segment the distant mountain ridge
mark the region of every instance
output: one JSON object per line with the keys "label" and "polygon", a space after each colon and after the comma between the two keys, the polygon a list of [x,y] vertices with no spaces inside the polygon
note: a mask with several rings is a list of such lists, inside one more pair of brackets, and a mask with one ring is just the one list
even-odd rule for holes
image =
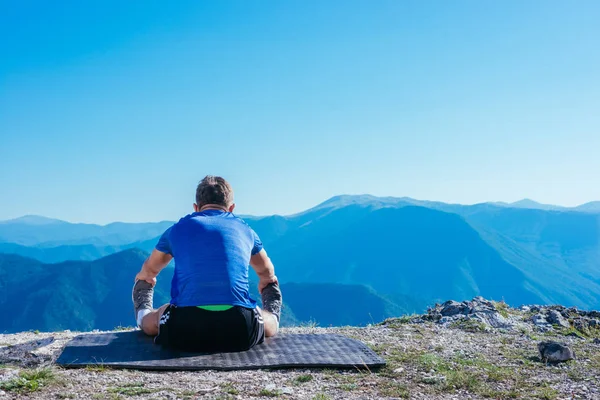
{"label": "distant mountain ridge", "polygon": [[[243,217],[258,233],[275,264],[281,284],[289,287],[292,313],[291,319],[317,318],[324,324],[345,323],[351,317],[354,325],[368,321],[359,306],[354,314],[338,311],[328,315],[297,305],[302,293],[324,299],[338,310],[358,304],[356,299],[371,305],[373,315],[385,316],[388,309],[406,312],[421,312],[429,305],[446,298],[467,299],[479,295],[516,305],[528,303],[555,303],[587,309],[600,308],[600,213],[536,208],[529,202],[522,202],[515,207],[500,204],[484,203],[469,206],[404,198],[344,195],[334,197],[304,212],[288,216]],[[92,261],[122,251],[151,251],[162,233],[172,222],[140,224],[112,224],[102,227],[55,222],[29,225],[28,219],[0,224],[0,236],[2,240],[20,238],[27,242],[45,239],[36,245],[0,243],[0,253],[14,253],[48,263],[58,263],[61,271],[72,263],[65,260]],[[346,290],[351,290],[353,300],[346,303],[339,298],[347,297]],[[19,275],[29,270],[13,267],[12,272]],[[115,274],[115,270],[106,266],[105,274]],[[46,240],[62,237],[67,240]],[[35,274],[42,270],[33,268]]]}
{"label": "distant mountain ridge", "polygon": [[[135,323],[131,295],[134,275],[138,272],[148,253],[135,249],[130,249],[93,261],[72,261],[50,265],[16,255],[0,254],[0,308],[9,311],[0,321],[0,333],[9,333],[29,330],[54,331],[67,329],[85,331],[96,329],[106,330],[121,326],[131,326]],[[286,295],[281,323],[284,327],[301,323],[317,323],[323,325],[363,325],[397,315],[405,310],[362,285],[344,285],[332,283],[327,285],[311,284],[282,284],[282,290]],[[170,286],[174,268],[169,266],[159,274],[153,305],[157,307],[170,301]],[[260,301],[256,280],[252,279],[251,296]],[[348,297],[357,301],[357,307],[341,307]],[[328,311],[333,307],[340,312],[325,312],[317,304],[326,305]]]}

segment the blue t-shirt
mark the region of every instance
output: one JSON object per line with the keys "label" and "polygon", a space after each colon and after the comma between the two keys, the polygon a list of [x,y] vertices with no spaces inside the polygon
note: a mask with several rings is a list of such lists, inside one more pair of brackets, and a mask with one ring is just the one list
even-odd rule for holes
{"label": "blue t-shirt", "polygon": [[228,212],[217,210],[204,210],[182,218],[164,233],[156,246],[157,250],[172,255],[175,261],[174,275],[171,286],[171,304],[182,307],[187,306],[228,305],[256,308],[256,301],[250,298],[248,277],[250,257],[260,252],[263,247],[258,235],[241,219]]}

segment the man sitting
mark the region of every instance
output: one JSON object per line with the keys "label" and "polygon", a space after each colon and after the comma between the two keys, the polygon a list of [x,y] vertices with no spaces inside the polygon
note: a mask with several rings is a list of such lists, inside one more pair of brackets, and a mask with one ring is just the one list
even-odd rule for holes
{"label": "man sitting", "polygon": [[[265,336],[273,336],[278,332],[281,306],[281,294],[274,268],[257,234],[241,219],[232,214],[235,207],[232,188],[226,180],[220,177],[207,176],[199,184],[196,191],[196,202],[193,206],[195,212],[182,218],[165,232],[137,275],[133,291],[133,299],[137,325],[148,335],[155,336],[155,343],[190,351],[244,351],[262,342]],[[171,302],[153,311],[153,289],[158,274],[174,257],[175,263],[174,274],[171,285]],[[259,290],[262,298],[263,310],[259,308],[249,294],[248,264],[252,266],[259,278]]]}

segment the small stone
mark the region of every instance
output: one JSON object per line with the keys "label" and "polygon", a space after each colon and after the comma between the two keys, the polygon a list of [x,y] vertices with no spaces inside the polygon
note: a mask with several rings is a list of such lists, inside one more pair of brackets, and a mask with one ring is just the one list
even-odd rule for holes
{"label": "small stone", "polygon": [[438,322],[440,324],[447,324],[451,323],[455,321],[455,318],[447,316],[443,316]]}
{"label": "small stone", "polygon": [[595,338],[593,341],[594,344],[596,344],[600,345],[600,338]]}
{"label": "small stone", "polygon": [[589,323],[587,319],[585,318],[577,318],[573,320],[573,327],[579,331],[586,331],[589,327]]}
{"label": "small stone", "polygon": [[575,359],[575,355],[572,349],[567,346],[557,342],[546,341],[538,343],[538,350],[540,354],[542,361],[551,363],[555,363],[562,362]]}
{"label": "small stone", "polygon": [[421,379],[423,383],[431,384],[435,384],[442,383],[446,381],[446,377],[442,375],[436,375],[434,374],[430,375],[424,374]]}
{"label": "small stone", "polygon": [[6,394],[7,393],[2,390],[0,390],[0,397],[2,397],[6,395]]}
{"label": "small stone", "polygon": [[395,369],[392,371],[395,373],[402,373],[404,370],[404,368],[400,367]]}
{"label": "small stone", "polygon": [[276,385],[274,384],[267,384],[265,387],[266,390],[272,391],[276,389]]}
{"label": "small stone", "polygon": [[531,317],[531,319],[534,325],[539,326],[543,326],[548,325],[548,322],[545,317],[541,314],[537,314]]}
{"label": "small stone", "polygon": [[547,321],[551,323],[551,324],[555,324],[565,328],[569,328],[570,326],[569,322],[561,315],[561,313],[555,310],[550,310],[547,317]]}
{"label": "small stone", "polygon": [[461,303],[451,300],[442,304],[441,315],[444,316],[448,316],[448,317],[460,314],[467,314],[469,311],[469,307],[465,303]]}
{"label": "small stone", "polygon": [[294,393],[293,389],[292,389],[288,387],[284,387],[281,389],[281,393],[284,394],[290,395]]}

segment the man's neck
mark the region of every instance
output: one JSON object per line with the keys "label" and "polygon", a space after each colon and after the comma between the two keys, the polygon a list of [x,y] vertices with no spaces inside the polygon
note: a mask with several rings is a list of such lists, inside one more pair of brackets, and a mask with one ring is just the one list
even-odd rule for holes
{"label": "man's neck", "polygon": [[219,205],[213,204],[207,204],[200,208],[199,212],[201,212],[207,210],[217,210],[225,212],[228,212],[227,208]]}

